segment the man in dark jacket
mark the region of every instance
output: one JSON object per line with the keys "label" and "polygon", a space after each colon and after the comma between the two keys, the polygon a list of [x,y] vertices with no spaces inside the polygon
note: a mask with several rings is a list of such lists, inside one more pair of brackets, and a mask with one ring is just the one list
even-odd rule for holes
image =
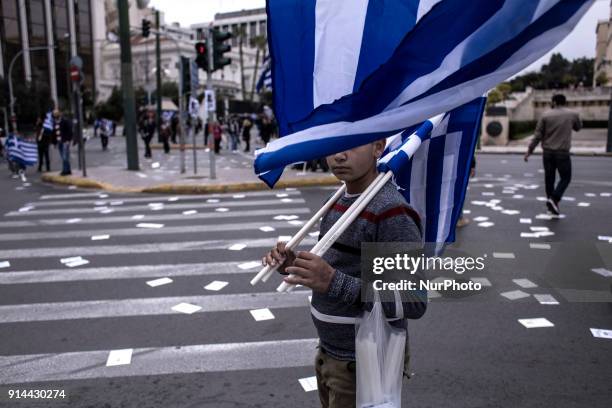
{"label": "man in dark jacket", "polygon": [[67,175],[71,175],[70,154],[70,145],[73,140],[72,122],[62,115],[61,111],[55,110],[53,115],[54,117],[54,136],[57,143],[60,155],[63,163],[61,175],[63,176]]}

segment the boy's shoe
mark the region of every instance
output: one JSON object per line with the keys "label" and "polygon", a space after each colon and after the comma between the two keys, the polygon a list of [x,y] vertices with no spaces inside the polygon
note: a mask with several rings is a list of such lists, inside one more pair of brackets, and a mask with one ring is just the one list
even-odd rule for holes
{"label": "boy's shoe", "polygon": [[549,198],[546,202],[546,205],[548,209],[552,214],[556,215],[560,215],[560,211],[558,205],[553,199]]}
{"label": "boy's shoe", "polygon": [[469,224],[470,223],[470,219],[466,217],[462,216],[461,216],[457,222],[457,223],[456,227],[459,228],[463,227]]}

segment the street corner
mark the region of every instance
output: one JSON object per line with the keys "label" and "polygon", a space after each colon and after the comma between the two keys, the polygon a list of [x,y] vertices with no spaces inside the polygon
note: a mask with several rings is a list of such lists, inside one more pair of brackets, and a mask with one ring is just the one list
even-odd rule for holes
{"label": "street corner", "polygon": [[52,184],[68,186],[75,186],[79,188],[105,190],[103,191],[123,193],[139,192],[139,189],[135,189],[120,187],[105,183],[92,179],[76,176],[63,176],[58,174],[48,173],[41,174],[41,181]]}

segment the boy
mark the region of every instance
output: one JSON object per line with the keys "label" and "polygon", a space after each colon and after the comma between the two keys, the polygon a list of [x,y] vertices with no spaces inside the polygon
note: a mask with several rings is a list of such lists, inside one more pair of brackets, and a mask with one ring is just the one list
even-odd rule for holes
{"label": "boy", "polygon": [[[284,281],[291,284],[301,284],[313,290],[311,306],[312,317],[320,339],[315,365],[320,400],[323,408],[347,408],[356,406],[355,345],[355,321],[367,306],[361,300],[362,282],[360,278],[360,264],[361,242],[421,242],[420,221],[415,211],[409,206],[393,184],[389,181],[378,193],[359,216],[321,258],[303,250],[295,253],[285,248],[285,243],[279,243],[262,260],[263,265],[280,263],[279,273],[294,275],[285,277]],[[385,141],[381,140],[327,157],[327,162],[335,176],[346,183],[346,193],[322,219],[319,236],[323,236],[377,176],[377,159],[381,157],[385,147]],[[401,318],[392,322],[395,327],[407,328],[406,318],[418,319],[425,313],[427,299],[411,297],[402,292],[402,307],[396,307],[396,303],[382,302],[387,318]]]}

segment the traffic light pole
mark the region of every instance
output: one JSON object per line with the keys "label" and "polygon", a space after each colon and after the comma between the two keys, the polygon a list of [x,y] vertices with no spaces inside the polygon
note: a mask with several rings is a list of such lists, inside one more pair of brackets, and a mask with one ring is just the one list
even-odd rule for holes
{"label": "traffic light pole", "polygon": [[120,39],[121,63],[121,81],[123,93],[124,123],[126,137],[127,157],[127,166],[128,170],[139,170],[138,153],[136,126],[135,98],[133,85],[132,64],[129,19],[129,9],[128,0],[118,0]]}
{"label": "traffic light pole", "polygon": [[[208,65],[206,87],[207,91],[213,91],[212,80],[212,73],[214,65],[214,49],[213,32],[211,28],[207,32],[207,39]],[[210,142],[214,145],[214,135],[211,128],[209,126],[209,153],[210,179],[212,180],[216,179],[216,166],[214,149]],[[210,105],[205,104],[207,110],[206,115],[207,113],[208,122],[206,126],[210,125],[213,123],[215,116],[215,112],[210,110]]]}
{"label": "traffic light pole", "polygon": [[161,64],[161,57],[160,34],[160,14],[158,10],[155,10],[155,16],[156,30],[155,34],[156,42],[156,83],[157,87],[156,110],[156,128],[158,136],[158,142],[162,142],[161,137],[161,126],[162,104],[162,87]]}

